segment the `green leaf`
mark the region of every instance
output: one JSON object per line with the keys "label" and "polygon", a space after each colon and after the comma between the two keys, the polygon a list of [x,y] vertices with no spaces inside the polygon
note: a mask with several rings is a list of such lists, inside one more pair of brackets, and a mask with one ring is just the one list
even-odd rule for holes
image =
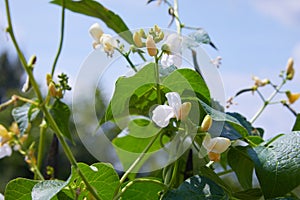
{"label": "green leaf", "polygon": [[[206,112],[208,114],[212,117],[213,121],[223,123],[223,122],[227,122],[227,126],[226,127],[226,123],[223,124],[224,128],[230,133],[232,133],[232,128],[236,131],[238,132],[236,133],[241,135],[241,137],[244,137],[248,135],[248,132],[245,127],[243,127],[237,119],[223,112],[216,110],[208,105],[204,102],[200,100],[199,101],[203,108]],[[228,134],[230,135],[223,135],[223,137],[227,137],[230,139],[232,135]]]}
{"label": "green leaf", "polygon": [[300,131],[300,114],[297,114],[296,120],[293,127],[292,131]]}
{"label": "green leaf", "polygon": [[248,150],[248,154],[254,162],[255,166],[255,170],[265,198],[269,198],[276,197],[284,195],[292,190],[300,184],[300,132],[294,132],[278,137],[275,136],[276,140],[272,140],[264,145],[262,144],[252,149],[250,147]]}
{"label": "green leaf", "polygon": [[[103,21],[106,25],[117,33],[119,33],[122,38],[126,41],[131,44],[133,44],[132,34],[125,23],[119,16],[102,5],[98,2],[93,0],[86,0],[76,1],[68,0],[64,0],[65,8],[66,8],[74,12],[93,17],[97,18]],[[62,4],[63,0],[54,0],[50,3],[56,4],[62,6]]]}
{"label": "green leaf", "polygon": [[[151,63],[145,66],[133,76],[131,77],[121,77],[117,80],[114,94],[112,98],[110,107],[108,107],[112,110],[108,110],[105,112],[109,115],[106,115],[106,121],[118,118],[118,119],[129,116],[129,106],[130,98],[142,87],[142,91],[148,91],[147,89],[153,89],[152,84],[156,84],[155,73],[155,63]],[[139,94],[135,94],[139,96],[142,95],[140,90]],[[146,89],[145,87],[149,87]]]}
{"label": "green leaf", "polygon": [[8,200],[31,200],[31,193],[32,189],[37,182],[38,184],[38,181],[21,178],[17,178],[9,182],[6,187],[5,194],[5,199]]}
{"label": "green leaf", "polygon": [[229,151],[228,152],[227,157],[229,166],[233,169],[241,185],[245,190],[253,188],[252,187],[252,178],[253,174],[254,164],[247,154],[247,147],[243,147],[237,146],[239,147],[231,147]]}
{"label": "green leaf", "polygon": [[42,181],[38,183],[33,187],[31,195],[33,200],[49,200],[57,194],[66,186],[67,186],[72,176],[71,175],[67,181],[53,180],[48,180]]}
{"label": "green leaf", "polygon": [[222,189],[221,187],[211,180],[205,177],[199,176],[200,175],[196,175],[186,180],[180,185],[178,189],[172,190],[167,192],[163,198],[165,200],[180,200],[187,199],[192,200],[205,199],[216,200],[229,199],[227,195]]}
{"label": "green leaf", "polygon": [[[82,173],[86,178],[89,183],[95,188],[98,194],[102,200],[109,200],[113,199],[114,193],[119,185],[119,179],[118,175],[110,164],[102,163],[96,163],[92,165],[94,167],[91,167],[83,163],[78,163],[78,167],[79,167]],[[95,169],[97,170],[93,169],[92,168],[97,168]]]}
{"label": "green leaf", "polygon": [[54,119],[56,123],[62,132],[64,136],[73,142],[73,140],[69,129],[69,125],[71,112],[68,106],[64,103],[57,99],[50,110],[50,112]]}
{"label": "green leaf", "polygon": [[196,96],[203,101],[207,103],[210,103],[210,93],[208,88],[205,82],[202,78],[196,71],[189,69],[178,69],[173,72],[162,81],[162,85],[163,85],[168,88],[172,91],[177,92],[181,94],[186,90],[190,90],[196,93]]}
{"label": "green leaf", "polygon": [[249,189],[247,190],[234,193],[234,195],[233,196],[241,200],[255,200],[260,199],[260,198],[262,195],[262,193],[260,189],[259,188],[255,188],[253,189]]}
{"label": "green leaf", "polygon": [[39,110],[35,109],[34,110],[30,103],[26,103],[19,107],[14,108],[12,111],[12,115],[14,119],[17,123],[20,131],[21,136],[22,135],[26,132],[30,125],[30,122],[35,119],[39,112]]}
{"label": "green leaf", "polygon": [[166,186],[161,182],[159,180],[147,178],[148,179],[144,178],[140,179],[135,179],[134,181],[130,182],[125,186],[127,188],[126,189],[122,195],[122,199],[127,200],[137,200],[144,199],[151,200],[155,200],[159,199],[159,193],[164,189],[166,189]]}

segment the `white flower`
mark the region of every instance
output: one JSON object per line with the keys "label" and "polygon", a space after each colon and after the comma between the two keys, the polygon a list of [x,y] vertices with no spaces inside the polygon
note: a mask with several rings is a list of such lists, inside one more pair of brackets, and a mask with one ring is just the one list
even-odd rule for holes
{"label": "white flower", "polygon": [[166,94],[167,100],[169,105],[160,105],[156,107],[153,111],[153,114],[152,119],[156,125],[162,128],[168,126],[170,119],[176,117],[177,120],[185,120],[188,115],[191,108],[191,104],[190,102],[186,102],[182,104],[181,101],[179,94],[176,92],[170,92]]}
{"label": "white flower", "polygon": [[164,53],[162,56],[161,60],[161,64],[163,68],[165,68],[173,65],[177,67],[180,67],[182,63],[182,60],[180,56],[178,55],[174,55],[170,54],[170,55]]}
{"label": "white flower", "polygon": [[3,194],[0,193],[0,200],[4,200],[4,198]]}
{"label": "white flower", "polygon": [[103,35],[103,31],[101,27],[98,23],[94,23],[91,27],[90,25],[89,32],[93,38],[95,42],[95,43],[99,44],[101,36]]}
{"label": "white flower", "polygon": [[177,34],[172,34],[168,36],[165,42],[165,48],[166,46],[165,52],[162,56],[161,61],[162,67],[168,67],[172,65],[175,65],[176,67],[180,67],[182,63],[182,59],[180,55],[181,54],[182,42],[182,37]]}
{"label": "white flower", "polygon": [[12,152],[12,150],[10,146],[8,145],[10,144],[5,143],[4,145],[0,146],[0,159],[2,159],[2,158],[7,156],[11,156]]}
{"label": "white flower", "polygon": [[104,51],[106,52],[108,56],[112,56],[112,55],[114,52],[114,48],[118,47],[117,46],[117,42],[111,35],[107,34],[103,34],[100,39],[100,43],[103,47]]}
{"label": "white flower", "polygon": [[207,134],[204,139],[202,144],[205,149],[209,152],[214,152],[212,153],[220,154],[227,150],[227,149],[231,144],[230,140],[228,138],[220,137],[210,138],[212,137],[208,134]]}

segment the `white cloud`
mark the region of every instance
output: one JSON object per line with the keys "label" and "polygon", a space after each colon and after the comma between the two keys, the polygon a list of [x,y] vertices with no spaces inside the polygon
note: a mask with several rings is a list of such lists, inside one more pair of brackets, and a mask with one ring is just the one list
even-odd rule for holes
{"label": "white cloud", "polygon": [[254,5],[256,9],[264,14],[274,18],[284,24],[289,26],[293,26],[300,25],[300,1],[298,0],[251,0],[250,2]]}

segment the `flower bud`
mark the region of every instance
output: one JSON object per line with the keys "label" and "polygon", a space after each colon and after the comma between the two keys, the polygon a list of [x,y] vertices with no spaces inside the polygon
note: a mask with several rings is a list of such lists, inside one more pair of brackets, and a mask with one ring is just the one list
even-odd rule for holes
{"label": "flower bud", "polygon": [[28,75],[26,78],[26,79],[25,83],[24,83],[21,91],[25,93],[26,92],[28,92],[31,88],[31,86],[32,88],[31,83]]}
{"label": "flower bud", "polygon": [[210,115],[206,115],[202,122],[201,127],[201,131],[206,132],[208,131],[212,124],[212,119]]}
{"label": "flower bud", "polygon": [[48,87],[49,85],[52,81],[52,77],[51,74],[47,74],[46,77],[46,81]]}
{"label": "flower bud", "polygon": [[180,114],[179,119],[183,121],[185,121],[187,117],[188,116],[191,109],[191,104],[190,102],[186,102],[182,104],[180,108]]}
{"label": "flower bud", "polygon": [[142,29],[139,30],[139,34],[142,38],[146,39],[147,37],[144,30]]}
{"label": "flower bud", "polygon": [[60,99],[63,98],[63,94],[61,89],[58,89],[56,95],[56,97]]}
{"label": "flower bud", "polygon": [[136,31],[133,35],[133,40],[136,46],[140,48],[144,46],[143,42],[142,42],[140,34],[137,32]]}
{"label": "flower bud", "polygon": [[154,56],[156,56],[158,51],[157,50],[155,42],[153,39],[154,38],[150,35],[149,34],[146,41],[146,45],[147,49],[149,55],[153,57]]}
{"label": "flower bud", "polygon": [[101,37],[102,37],[103,33],[103,31],[101,27],[98,23],[94,23],[91,27],[90,25],[89,32],[90,34],[96,42],[99,42]]}
{"label": "flower bud", "polygon": [[158,33],[162,32],[161,31],[160,27],[158,25],[154,25],[154,31]]}
{"label": "flower bud", "polygon": [[29,60],[27,64],[30,68],[33,68],[34,64],[35,64],[37,59],[36,55],[32,55]]}
{"label": "flower bud", "polygon": [[294,76],[295,71],[293,66],[294,64],[294,62],[292,58],[289,58],[286,68],[286,76],[288,80],[292,80]]}
{"label": "flower bud", "polygon": [[291,93],[290,91],[286,91],[286,95],[290,104],[292,104],[300,98],[300,93]]}
{"label": "flower bud", "polygon": [[50,96],[55,97],[56,97],[57,93],[56,87],[54,83],[52,82],[51,82],[48,87],[48,88],[50,95]]}
{"label": "flower bud", "polygon": [[11,138],[10,134],[9,133],[6,128],[2,125],[0,123],[0,147],[2,143],[3,144]]}

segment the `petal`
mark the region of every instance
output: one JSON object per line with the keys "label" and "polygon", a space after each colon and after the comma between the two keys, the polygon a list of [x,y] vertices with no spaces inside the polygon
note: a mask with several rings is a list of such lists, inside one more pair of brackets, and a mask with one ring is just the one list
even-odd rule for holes
{"label": "petal", "polygon": [[170,34],[167,38],[165,42],[169,47],[171,52],[171,54],[181,53],[180,52],[180,51],[182,47],[182,39],[180,35],[176,34]]}
{"label": "petal", "polygon": [[11,156],[12,152],[12,150],[10,146],[6,143],[4,145],[0,147],[0,159],[7,156]]}
{"label": "petal", "polygon": [[153,114],[152,119],[156,125],[162,128],[166,127],[169,123],[170,119],[174,117],[174,112],[172,107],[165,105],[159,105],[153,110]]}
{"label": "petal", "polygon": [[89,29],[89,32],[95,41],[98,42],[103,34],[102,28],[101,27],[98,23],[94,23]]}
{"label": "petal", "polygon": [[214,145],[211,141],[211,136],[208,134],[207,134],[204,139],[202,143],[203,147],[209,152],[211,152],[212,148],[213,150]]}
{"label": "petal", "polygon": [[179,119],[180,114],[181,102],[180,95],[176,92],[170,92],[166,94],[166,97],[168,101],[169,106],[171,106],[173,108],[175,115],[178,121]]}
{"label": "petal", "polygon": [[231,145],[231,141],[227,138],[221,137],[216,137],[211,139],[211,143],[215,145],[213,147],[211,151],[211,152],[218,153],[220,154],[227,150],[230,145]]}

